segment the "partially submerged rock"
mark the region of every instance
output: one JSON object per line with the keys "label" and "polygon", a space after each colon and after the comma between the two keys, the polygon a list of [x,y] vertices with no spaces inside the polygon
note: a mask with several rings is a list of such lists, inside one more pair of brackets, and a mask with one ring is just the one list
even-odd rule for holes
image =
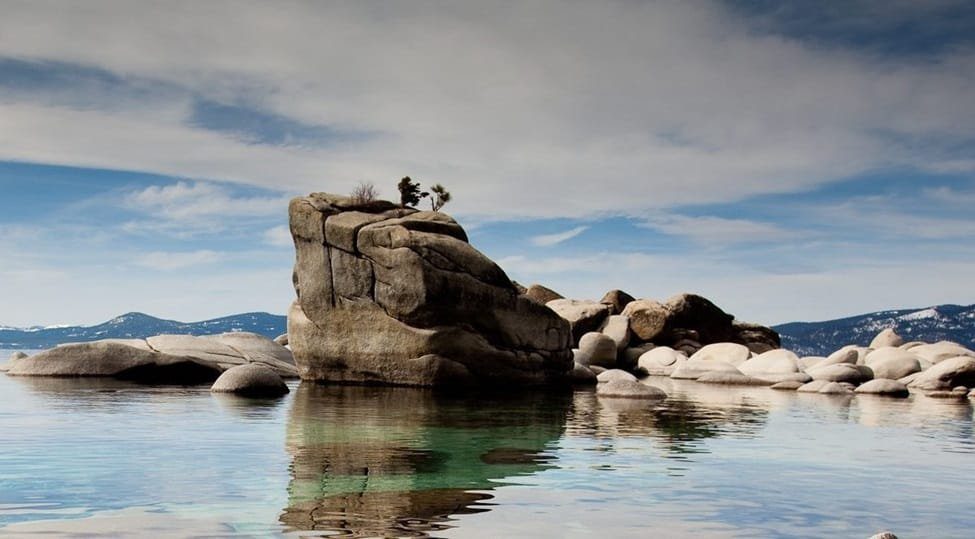
{"label": "partially submerged rock", "polygon": [[796,390],[804,385],[804,383],[796,380],[787,380],[780,382],[776,383],[770,386],[771,389],[780,390]]}
{"label": "partially submerged rock", "polygon": [[906,397],[910,394],[906,385],[896,380],[888,379],[878,378],[869,381],[861,385],[855,389],[855,393],[862,394],[871,394],[895,397]]}
{"label": "partially submerged rock", "polygon": [[597,376],[595,372],[586,366],[575,362],[573,369],[568,373],[567,378],[572,384],[581,385],[593,385],[597,383]]}
{"label": "partially submerged rock", "polygon": [[597,380],[599,384],[620,380],[626,380],[637,381],[637,378],[632,374],[619,369],[609,369],[597,375]]}
{"label": "partially submerged rock", "polygon": [[641,355],[638,361],[637,367],[641,370],[649,375],[670,376],[679,365],[687,360],[686,356],[669,347],[663,346],[654,348]]}
{"label": "partially submerged rock", "polygon": [[214,381],[224,370],[216,363],[189,357],[171,355],[114,342],[97,342],[65,344],[17,361],[6,373],[13,376],[96,377],[110,377],[147,383],[170,384],[196,384]]}
{"label": "partially submerged rock", "polygon": [[815,380],[824,380],[830,382],[844,382],[851,383],[855,385],[864,382],[873,378],[872,372],[869,367],[858,365],[851,365],[847,363],[840,363],[836,364],[815,367],[805,371]]}
{"label": "partially submerged rock", "polygon": [[975,387],[975,358],[964,356],[960,356],[941,361],[921,373],[908,385],[922,390],[941,390],[950,389],[960,385],[968,387]]}
{"label": "partially submerged rock", "polygon": [[164,335],[143,339],[109,339],[84,343],[64,344],[29,357],[17,360],[7,373],[16,376],[105,377],[135,380],[143,383],[174,384],[195,384],[214,381],[223,371],[235,366],[253,363],[264,365],[283,377],[294,377],[298,374],[289,350],[265,337],[247,332],[235,332],[211,336]]}
{"label": "partially submerged rock", "polygon": [[854,392],[845,384],[834,382],[828,382],[816,392],[822,394],[845,395],[849,395]]}
{"label": "partially submerged rock", "polygon": [[671,373],[670,377],[676,379],[688,379],[695,380],[704,374],[710,372],[721,372],[738,374],[742,374],[737,368],[730,364],[719,360],[689,360],[679,364],[679,366]]}
{"label": "partially submerged rock", "polygon": [[[469,244],[464,230],[447,214],[403,208],[384,201],[360,204],[343,197],[318,193],[292,200],[289,208],[290,226],[297,250],[294,277],[297,298],[289,311],[287,332],[302,379],[334,382],[431,386],[462,383],[516,384],[521,385],[563,381],[573,367],[570,324],[550,309],[520,294],[500,267]],[[592,316],[584,318],[594,331],[602,320]],[[597,303],[605,316],[609,308]]]}
{"label": "partially submerged rock", "polygon": [[595,393],[600,397],[617,398],[627,398],[638,399],[659,400],[667,398],[666,393],[661,389],[635,381],[629,380],[616,380],[603,384],[599,384]]}
{"label": "partially submerged rock", "polygon": [[724,342],[709,344],[704,346],[692,355],[689,359],[696,360],[719,360],[733,365],[737,367],[748,360],[752,354],[747,346],[737,343]]}
{"label": "partially submerged rock", "polygon": [[268,367],[260,364],[251,363],[243,365],[234,366],[221,374],[211,387],[211,392],[222,393],[230,393],[247,397],[277,397],[288,393],[289,389],[282,379],[275,371]]}
{"label": "partially submerged rock", "polygon": [[617,344],[613,339],[601,333],[595,332],[590,332],[581,337],[578,350],[574,357],[576,362],[586,366],[599,366],[609,368],[614,367],[616,363],[617,351]]}
{"label": "partially submerged rock", "polygon": [[728,385],[768,386],[770,382],[739,373],[729,372],[707,372],[696,378],[697,382]]}

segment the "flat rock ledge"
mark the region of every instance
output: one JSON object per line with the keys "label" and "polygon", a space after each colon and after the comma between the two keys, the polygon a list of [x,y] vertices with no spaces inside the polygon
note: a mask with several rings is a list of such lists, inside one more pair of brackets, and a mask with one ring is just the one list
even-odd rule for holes
{"label": "flat rock ledge", "polygon": [[265,365],[251,363],[233,367],[222,373],[210,388],[213,393],[229,393],[245,397],[263,398],[283,396],[290,391],[282,378],[273,370]]}
{"label": "flat rock ledge", "polygon": [[29,357],[12,358],[7,364],[7,375],[15,376],[88,377],[109,377],[149,384],[167,384],[192,385],[214,382],[224,371],[239,365],[260,364],[280,377],[293,378],[298,374],[289,349],[263,336],[251,333],[241,332],[207,336],[163,335],[142,339],[111,339],[82,343],[64,344]]}

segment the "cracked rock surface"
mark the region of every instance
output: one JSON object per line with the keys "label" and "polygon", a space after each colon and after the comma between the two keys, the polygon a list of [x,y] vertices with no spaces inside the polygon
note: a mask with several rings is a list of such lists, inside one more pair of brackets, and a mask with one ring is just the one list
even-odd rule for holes
{"label": "cracked rock surface", "polygon": [[522,295],[494,262],[471,246],[463,229],[447,214],[405,208],[383,201],[356,204],[345,197],[316,193],[290,201],[290,228],[297,249],[293,280],[297,294],[288,314],[288,338],[302,379],[336,382],[431,386],[462,382],[537,384],[562,380],[573,367],[569,324],[548,308]]}

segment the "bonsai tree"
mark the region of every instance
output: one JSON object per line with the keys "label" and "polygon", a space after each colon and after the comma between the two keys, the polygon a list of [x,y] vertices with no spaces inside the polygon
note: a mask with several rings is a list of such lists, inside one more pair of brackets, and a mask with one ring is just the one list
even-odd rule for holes
{"label": "bonsai tree", "polygon": [[429,192],[421,192],[419,183],[412,180],[409,176],[402,178],[398,184],[398,188],[401,198],[401,204],[403,207],[412,206],[416,206],[422,198],[429,196]]}
{"label": "bonsai tree", "polygon": [[431,207],[433,211],[438,211],[447,203],[451,200],[451,194],[440,184],[436,184],[430,188],[432,195],[430,199],[431,203]]}

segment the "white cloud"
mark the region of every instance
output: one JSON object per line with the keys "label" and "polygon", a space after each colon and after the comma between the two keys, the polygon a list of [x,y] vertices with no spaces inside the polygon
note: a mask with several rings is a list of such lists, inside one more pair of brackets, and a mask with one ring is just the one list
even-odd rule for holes
{"label": "white cloud", "polygon": [[134,263],[139,266],[155,270],[166,271],[185,269],[197,266],[213,264],[221,261],[222,257],[220,253],[209,250],[199,250],[188,252],[150,252],[135,258]]}
{"label": "white cloud", "polygon": [[[757,194],[796,191],[868,170],[899,164],[940,171],[966,166],[964,156],[926,151],[927,143],[901,148],[891,139],[944,140],[975,135],[975,52],[955,49],[934,61],[874,57],[760,34],[716,3],[545,2],[445,6],[422,3],[290,3],[286,9],[260,2],[209,2],[206,8],[91,1],[81,6],[26,1],[6,8],[0,24],[0,55],[98,66],[125,77],[144,77],[185,91],[162,93],[139,109],[107,103],[81,110],[51,104],[41,95],[0,105],[0,158],[151,171],[183,177],[231,180],[277,188],[347,192],[359,179],[385,184],[409,173],[425,183],[442,182],[455,194],[452,212],[498,218],[574,216],[629,212],[685,204],[729,201]],[[289,118],[382,136],[333,147],[276,147],[251,144],[189,124],[190,101],[194,95],[229,103],[252,103]]]}
{"label": "white cloud", "polygon": [[588,229],[588,226],[579,226],[572,229],[559,233],[547,234],[534,236],[529,239],[531,243],[538,246],[548,247],[556,245],[576,237]]}
{"label": "white cloud", "polygon": [[663,215],[646,219],[642,225],[669,234],[688,238],[697,243],[707,245],[725,245],[774,241],[795,237],[797,233],[771,223],[742,219],[731,219],[711,216],[695,217],[679,215]]}
{"label": "white cloud", "polygon": [[265,231],[263,235],[263,239],[266,244],[277,247],[293,247],[293,240],[288,226],[283,225],[271,228]]}

